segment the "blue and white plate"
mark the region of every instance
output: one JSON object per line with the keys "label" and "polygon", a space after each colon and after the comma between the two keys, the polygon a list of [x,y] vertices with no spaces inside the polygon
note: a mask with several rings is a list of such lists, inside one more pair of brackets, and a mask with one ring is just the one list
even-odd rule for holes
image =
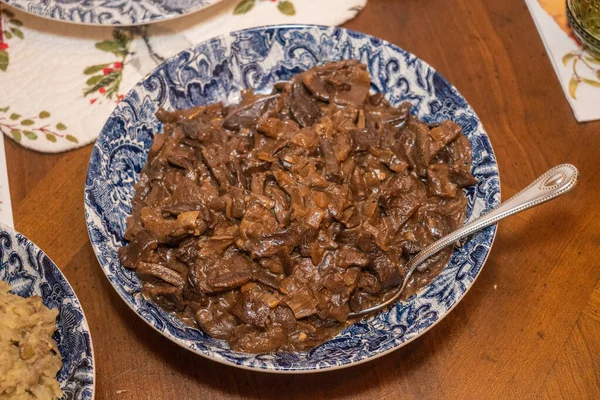
{"label": "blue and white plate", "polygon": [[223,0],[1,0],[5,3],[29,13],[43,17],[71,23],[90,25],[117,25],[128,26],[152,23],[174,18],[198,11]]}
{"label": "blue and white plate", "polygon": [[232,351],[225,342],[212,338],[200,330],[191,328],[142,297],[140,282],[135,273],[124,268],[119,261],[116,249],[125,244],[123,237],[136,182],[147,158],[154,134],[161,131],[161,124],[154,115],[160,105],[168,110],[189,108],[221,101],[228,103],[238,100],[241,88],[268,91],[276,81],[289,79],[292,75],[328,61],[355,58],[366,64],[372,77],[372,90],[384,93],[393,105],[408,100],[414,105],[413,112],[429,123],[451,119],[461,125],[473,148],[472,172],[479,184],[468,189],[468,218],[473,219],[499,204],[500,196],[498,169],[490,141],[478,117],[457,90],[425,62],[396,46],[377,38],[341,28],[314,26],[290,26],[286,25],[248,29],[208,40],[178,54],[161,65],[133,88],[116,108],[104,126],[91,155],[85,189],[85,210],[89,235],[101,267],[116,290],[130,307],[151,326],[171,340],[194,352],[220,362],[244,368],[275,372],[310,372],[340,368],[367,361],[399,348],[422,334],[448,314],[472,285],[488,256],[496,231],[496,225],[481,231],[455,249],[449,264],[435,280],[406,303],[400,304],[390,310],[353,325],[328,342],[308,352],[253,355]]}
{"label": "blue and white plate", "polygon": [[71,286],[58,268],[47,255],[28,239],[7,226],[0,224],[0,279],[13,287],[12,293],[27,298],[34,295],[40,296],[45,306],[51,309],[58,309],[57,330],[53,335],[62,357],[63,363],[57,377],[63,393],[62,400],[90,400],[94,398],[95,373],[93,351],[89,328],[80,303]]}

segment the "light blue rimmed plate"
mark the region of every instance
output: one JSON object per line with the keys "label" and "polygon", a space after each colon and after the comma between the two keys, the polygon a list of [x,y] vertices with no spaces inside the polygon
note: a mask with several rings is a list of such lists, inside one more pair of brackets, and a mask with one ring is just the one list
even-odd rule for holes
{"label": "light blue rimmed plate", "polygon": [[49,257],[27,238],[6,226],[0,223],[0,279],[13,287],[12,293],[27,298],[34,295],[40,296],[45,306],[51,309],[58,309],[57,330],[53,335],[62,357],[63,364],[57,376],[63,395],[62,400],[90,400],[94,398],[95,376],[93,350],[89,328],[79,300],[65,277]]}
{"label": "light blue rimmed plate", "polygon": [[451,119],[461,125],[473,148],[472,172],[479,182],[467,191],[469,220],[475,218],[499,204],[500,196],[498,169],[490,141],[475,113],[458,91],[426,63],[396,46],[368,35],[340,28],[288,25],[248,29],[203,42],[169,59],[133,88],[110,116],[97,141],[90,160],[85,190],[85,211],[89,235],[100,264],[112,285],[129,306],[152,327],[177,344],[213,360],[243,368],[272,372],[314,372],[345,367],[367,361],[397,349],[421,335],[447,315],[471,287],[489,254],[496,231],[495,225],[476,234],[453,251],[450,263],[434,281],[403,304],[349,327],[335,338],[308,352],[252,355],[232,351],[227,344],[181,322],[141,296],[141,285],[135,273],[124,268],[119,262],[117,249],[125,243],[123,237],[139,172],[145,164],[154,133],[161,131],[161,125],[154,115],[160,105],[168,110],[188,108],[220,101],[228,102],[237,101],[241,89],[250,88],[267,92],[274,82],[288,79],[294,74],[327,61],[356,58],[366,64],[372,77],[372,90],[384,93],[392,105],[408,100],[414,105],[413,112],[429,123]]}
{"label": "light blue rimmed plate", "polygon": [[1,0],[7,4],[31,14],[64,22],[88,25],[116,25],[127,26],[154,23],[186,15],[200,10],[223,0]]}

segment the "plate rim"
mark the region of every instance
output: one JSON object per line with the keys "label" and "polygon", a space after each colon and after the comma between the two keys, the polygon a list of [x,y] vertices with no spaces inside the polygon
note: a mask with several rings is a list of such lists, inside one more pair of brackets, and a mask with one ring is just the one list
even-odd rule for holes
{"label": "plate rim", "polygon": [[[73,293],[74,298],[76,299],[79,305],[78,311],[82,312],[84,328],[87,328],[90,345],[90,350],[92,362],[92,395],[91,400],[95,400],[97,375],[96,360],[95,353],[91,331],[83,306],[77,294],[72,285],[62,271],[49,255],[27,236],[2,222],[0,222],[0,232],[5,231],[15,235],[19,235],[32,245],[34,249],[48,258],[54,270],[58,271]],[[61,368],[62,366],[62,359],[63,357],[61,353]]]}
{"label": "plate rim", "polygon": [[[59,23],[63,23],[78,26],[113,28],[121,28],[134,27],[172,21],[180,18],[185,17],[209,8],[218,4],[226,0],[207,0],[212,2],[205,5],[180,14],[134,22],[117,23],[113,22],[109,23],[89,22],[75,21],[62,18],[54,18],[46,14],[40,14],[25,8],[20,7],[15,5],[13,0],[0,0],[1,3],[28,15]],[[32,2],[29,0],[24,0],[30,3]]]}
{"label": "plate rim", "polygon": [[[84,207],[88,236],[99,264],[106,278],[114,289],[131,310],[149,326],[172,342],[185,349],[210,360],[232,367],[257,372],[276,374],[311,374],[337,370],[357,366],[384,356],[405,346],[421,337],[449,315],[464,298],[473,286],[484,267],[492,251],[498,228],[498,222],[484,229],[490,231],[492,239],[487,253],[476,276],[457,301],[450,307],[433,323],[413,337],[389,349],[356,361],[352,361],[337,365],[306,369],[293,367],[287,368],[252,366],[236,363],[232,361],[215,357],[200,350],[187,346],[169,332],[160,330],[142,315],[138,311],[122,294],[115,283],[110,279],[104,266],[100,261],[98,253],[99,249],[92,239],[91,232],[94,223],[90,217],[91,213],[85,199],[88,191],[87,183],[84,187]],[[188,51],[194,51],[200,44],[207,43],[215,39],[229,36],[244,32],[271,29],[289,28],[294,29],[340,29],[358,35],[378,40],[383,44],[401,52],[412,56],[425,66],[436,72],[467,104],[483,129],[494,158],[494,162],[497,173],[498,186],[497,207],[501,202],[501,175],[491,140],[481,120],[471,105],[460,91],[437,70],[421,58],[397,45],[373,35],[355,30],[342,27],[336,27],[314,24],[304,24],[291,23],[287,24],[264,25],[232,31],[200,41],[170,57],[148,73],[129,90],[125,97],[129,95],[135,87],[145,81],[167,63],[176,58],[181,54]],[[86,182],[90,173],[91,157],[86,174]],[[429,285],[420,289],[417,293],[424,291]],[[99,141],[95,140],[94,149],[98,146]],[[108,118],[110,119],[116,108]],[[98,139],[102,135],[103,127]]]}

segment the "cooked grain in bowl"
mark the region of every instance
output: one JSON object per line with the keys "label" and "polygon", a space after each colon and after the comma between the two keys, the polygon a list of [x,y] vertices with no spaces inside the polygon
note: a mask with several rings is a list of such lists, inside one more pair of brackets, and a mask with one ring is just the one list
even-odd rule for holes
{"label": "cooked grain in bowl", "polygon": [[57,378],[57,374],[62,365],[62,360],[56,343],[52,337],[57,328],[56,323],[58,310],[46,308],[39,296],[33,296],[25,298],[9,293],[11,287],[4,282],[0,281],[0,399],[23,400],[29,399],[52,400],[63,397]]}

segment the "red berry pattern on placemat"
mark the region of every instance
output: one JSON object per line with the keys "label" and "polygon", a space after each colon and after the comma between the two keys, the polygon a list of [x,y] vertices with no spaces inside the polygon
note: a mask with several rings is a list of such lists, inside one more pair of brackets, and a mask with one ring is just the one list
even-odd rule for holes
{"label": "red berry pattern on placemat", "polygon": [[113,30],[113,40],[106,40],[95,44],[95,47],[99,50],[113,54],[120,59],[113,62],[102,64],[93,65],[84,69],[83,73],[91,76],[87,79],[83,94],[83,96],[96,95],[90,99],[90,104],[95,104],[98,100],[100,104],[103,98],[113,100],[117,103],[123,98],[123,94],[119,93],[121,83],[123,76],[123,69],[130,54],[130,46],[134,35],[132,31],[128,29],[118,28]]}
{"label": "red berry pattern on placemat", "polygon": [[47,140],[53,143],[63,139],[75,143],[80,142],[77,138],[70,134],[66,133],[67,127],[64,123],[60,122],[55,124],[47,122],[51,115],[48,111],[42,111],[36,116],[28,117],[24,117],[20,114],[10,111],[10,106],[0,108],[0,132],[20,143],[25,138],[29,140],[36,140],[40,137],[44,137]]}
{"label": "red berry pattern on placemat", "polygon": [[9,54],[8,50],[10,47],[9,41],[10,41],[16,38],[20,39],[24,39],[24,35],[21,29],[22,23],[20,20],[16,19],[14,13],[7,9],[3,9],[0,4],[0,71],[7,71],[9,64]]}

